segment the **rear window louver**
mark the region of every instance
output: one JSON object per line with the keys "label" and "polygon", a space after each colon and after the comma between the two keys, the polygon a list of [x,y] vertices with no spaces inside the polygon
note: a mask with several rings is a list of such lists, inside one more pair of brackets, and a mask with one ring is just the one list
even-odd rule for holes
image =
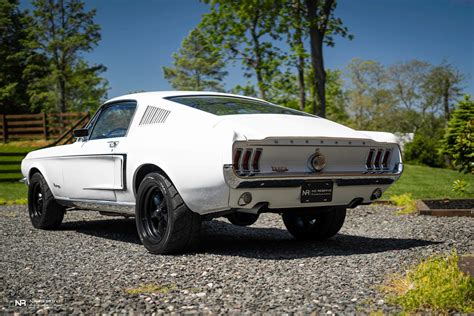
{"label": "rear window louver", "polygon": [[151,106],[147,106],[147,107],[139,124],[140,125],[147,125],[151,124],[164,123],[169,115],[170,111],[162,109],[158,107]]}

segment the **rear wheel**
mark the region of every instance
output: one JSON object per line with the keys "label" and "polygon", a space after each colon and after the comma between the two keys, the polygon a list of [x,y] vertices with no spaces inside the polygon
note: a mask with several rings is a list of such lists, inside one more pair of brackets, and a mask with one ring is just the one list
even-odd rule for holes
{"label": "rear wheel", "polygon": [[285,225],[288,230],[295,238],[303,240],[325,240],[337,234],[342,227],[346,216],[346,207],[336,207],[328,211],[321,212],[320,214],[302,215],[296,215],[290,212],[282,214],[282,217]]}
{"label": "rear wheel", "polygon": [[258,214],[254,214],[238,212],[236,212],[227,216],[227,219],[233,224],[239,226],[249,226],[253,224],[258,220],[259,216]]}
{"label": "rear wheel", "polygon": [[179,253],[190,249],[193,244],[197,241],[201,224],[201,219],[199,215],[193,212],[187,207],[174,186],[168,179],[158,173],[151,173],[145,176],[138,189],[136,209],[136,225],[139,236],[143,244],[150,253],[157,254],[164,254]]}
{"label": "rear wheel", "polygon": [[31,176],[28,189],[28,207],[31,223],[35,228],[44,229],[54,229],[59,227],[63,219],[65,208],[57,203],[50,189],[43,176],[39,173],[36,173]]}

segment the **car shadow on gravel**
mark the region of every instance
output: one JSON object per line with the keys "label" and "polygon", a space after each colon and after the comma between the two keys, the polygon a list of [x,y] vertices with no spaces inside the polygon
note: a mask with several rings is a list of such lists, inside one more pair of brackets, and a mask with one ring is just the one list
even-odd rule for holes
{"label": "car shadow on gravel", "polygon": [[[429,246],[440,242],[419,239],[405,238],[381,238],[343,234],[339,234],[329,240],[322,242],[296,241],[286,230],[278,228],[248,227],[239,227],[223,221],[214,220],[209,222],[204,222],[199,244],[196,250],[197,253],[207,253],[234,256],[239,256],[270,260],[281,259],[291,259],[327,256],[345,256],[357,254],[367,254]],[[139,239],[133,219],[108,219],[102,220],[75,221],[63,223],[60,230],[71,231],[107,239],[137,244],[141,243]]]}

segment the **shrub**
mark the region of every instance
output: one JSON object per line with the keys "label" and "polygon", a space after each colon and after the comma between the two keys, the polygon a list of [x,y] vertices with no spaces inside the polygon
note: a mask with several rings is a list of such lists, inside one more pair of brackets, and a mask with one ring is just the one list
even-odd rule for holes
{"label": "shrub", "polygon": [[422,261],[416,266],[407,271],[405,275],[400,275],[392,277],[381,289],[387,293],[387,301],[399,305],[409,312],[428,310],[445,313],[455,312],[470,313],[474,312],[474,278],[464,274],[459,270],[458,263],[459,257],[455,250],[448,256],[435,256]]}
{"label": "shrub", "polygon": [[469,183],[462,179],[458,179],[454,181],[452,185],[452,191],[458,195],[463,196],[468,190]]}
{"label": "shrub", "polygon": [[452,116],[448,124],[448,127],[442,143],[442,152],[450,158],[454,167],[465,173],[474,173],[474,101],[470,100],[470,96],[466,95],[463,100],[458,103],[457,109],[453,111]]}
{"label": "shrub", "polygon": [[434,137],[426,132],[420,131],[416,133],[412,142],[406,144],[404,150],[404,162],[421,165],[425,165],[433,167],[445,167],[445,162],[443,157],[440,152],[440,148],[439,139]]}
{"label": "shrub", "polygon": [[416,210],[416,201],[412,198],[412,194],[410,193],[403,193],[405,194],[391,196],[390,201],[394,203],[396,206],[400,207],[400,210],[396,212],[400,215],[403,214],[411,214],[415,212]]}

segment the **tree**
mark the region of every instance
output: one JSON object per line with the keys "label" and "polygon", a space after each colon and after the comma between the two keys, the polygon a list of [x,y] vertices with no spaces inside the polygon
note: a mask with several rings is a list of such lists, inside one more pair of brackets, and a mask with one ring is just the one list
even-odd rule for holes
{"label": "tree", "polygon": [[425,82],[431,67],[431,65],[424,61],[414,59],[406,62],[400,62],[390,66],[387,73],[389,82],[392,86],[392,91],[395,98],[397,99],[398,103],[408,110],[413,110],[420,111],[424,113],[427,109],[429,105],[425,100],[424,87]]}
{"label": "tree", "polygon": [[222,80],[228,73],[223,70],[225,64],[220,53],[209,41],[199,29],[194,29],[183,41],[178,53],[173,54],[174,63],[174,67],[163,67],[164,76],[171,84],[174,89],[181,90],[207,90],[224,91],[222,84]]}
{"label": "tree", "polygon": [[34,78],[35,69],[28,65],[25,70],[25,75],[32,80],[28,88],[29,99],[33,108],[40,108],[46,111],[53,110],[64,112],[68,110],[80,110],[97,107],[106,94],[107,89],[107,82],[99,76],[107,69],[102,65],[90,65],[82,58],[82,53],[92,51],[97,45],[100,40],[100,26],[94,23],[95,10],[85,12],[84,3],[79,0],[34,0],[33,22],[28,29],[28,41],[27,45],[30,50],[42,56],[47,60],[48,70],[44,76]]}
{"label": "tree", "polygon": [[442,152],[447,155],[454,166],[464,173],[474,173],[474,102],[467,94],[458,104],[457,109],[453,111],[452,116],[449,122],[443,141],[442,148]]}
{"label": "tree", "polygon": [[431,69],[429,74],[426,79],[424,86],[427,96],[427,102],[432,106],[439,109],[443,112],[446,122],[447,123],[450,119],[451,112],[454,104],[462,94],[462,85],[465,79],[465,77],[460,71],[450,64],[445,61],[441,64]]}
{"label": "tree", "polygon": [[392,94],[388,86],[388,82],[385,67],[378,62],[369,60],[353,59],[348,66],[348,76],[351,81],[349,93],[349,108],[353,121],[352,125],[358,129],[386,130],[388,131],[392,130],[392,124],[393,116],[391,115],[395,108],[395,102]]}
{"label": "tree", "polygon": [[222,47],[226,54],[232,61],[240,60],[245,71],[245,76],[250,77],[255,75],[260,97],[266,99],[269,83],[276,73],[281,62],[279,51],[273,44],[271,40],[278,40],[280,35],[276,31],[276,23],[280,8],[280,3],[270,0],[244,0],[240,1],[222,0],[203,0],[211,5],[211,12],[204,15],[199,26],[216,46]]}
{"label": "tree", "polygon": [[290,67],[296,68],[297,74],[297,87],[299,94],[299,108],[301,111],[305,111],[307,97],[305,71],[308,55],[304,45],[305,30],[306,28],[304,16],[304,5],[301,0],[290,0],[282,3],[281,11],[278,26],[278,33],[286,33],[286,41],[290,48],[291,53],[288,54],[287,60]]}
{"label": "tree", "polygon": [[343,26],[342,19],[334,17],[334,11],[336,7],[336,0],[305,0],[306,14],[307,24],[310,42],[311,62],[314,75],[314,79],[312,82],[313,88],[317,96],[313,101],[313,105],[314,113],[316,113],[317,105],[319,105],[319,115],[324,118],[326,114],[326,74],[323,55],[323,43],[331,47],[335,45],[333,35],[337,34],[352,39],[352,35],[349,35],[347,27]]}
{"label": "tree", "polygon": [[6,114],[13,113],[26,112],[28,108],[27,82],[21,77],[26,66],[26,57],[24,53],[25,49],[23,43],[27,35],[25,31],[28,23],[28,18],[27,13],[18,9],[18,0],[0,0],[0,113]]}

